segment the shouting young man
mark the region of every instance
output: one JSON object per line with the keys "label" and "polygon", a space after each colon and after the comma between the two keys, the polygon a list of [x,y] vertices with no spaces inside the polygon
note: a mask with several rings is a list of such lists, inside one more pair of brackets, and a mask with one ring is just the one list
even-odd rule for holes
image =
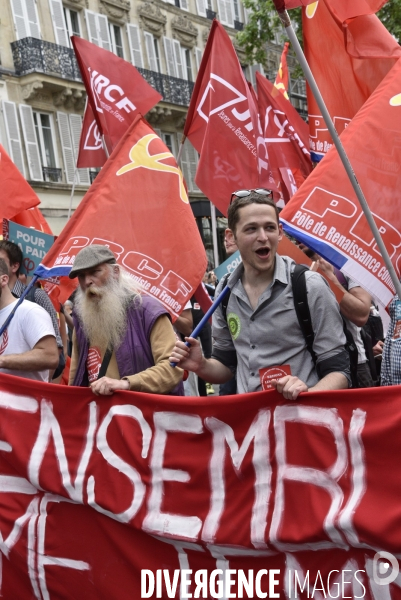
{"label": "shouting young man", "polygon": [[[291,275],[295,267],[294,260],[277,254],[277,247],[282,235],[282,228],[278,219],[278,212],[269,190],[241,190],[233,194],[228,213],[228,225],[227,238],[237,245],[243,261],[230,276],[227,283],[231,291],[225,312],[220,304],[213,317],[213,349],[212,358],[204,359],[196,339],[188,338],[190,348],[178,341],[169,359],[183,368],[192,371],[211,383],[223,383],[231,379],[236,372],[238,393],[259,391],[263,388],[262,381],[270,371],[272,378],[268,381],[287,399],[295,400],[301,392],[347,388],[350,383],[349,353],[344,349],[345,337],[338,305],[333,294],[323,278],[317,273],[310,271],[305,273],[308,302],[314,334],[313,349],[317,358],[316,367],[309,352],[295,311]],[[287,373],[276,379],[273,373]],[[217,296],[223,285],[221,281],[216,291]]]}

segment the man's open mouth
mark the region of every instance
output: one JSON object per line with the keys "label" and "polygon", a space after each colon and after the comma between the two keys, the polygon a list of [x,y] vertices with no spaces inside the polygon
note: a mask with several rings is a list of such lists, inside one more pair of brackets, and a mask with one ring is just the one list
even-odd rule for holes
{"label": "man's open mouth", "polygon": [[258,248],[260,249],[256,250],[256,254],[261,257],[267,257],[269,254],[270,253],[270,249],[268,248]]}

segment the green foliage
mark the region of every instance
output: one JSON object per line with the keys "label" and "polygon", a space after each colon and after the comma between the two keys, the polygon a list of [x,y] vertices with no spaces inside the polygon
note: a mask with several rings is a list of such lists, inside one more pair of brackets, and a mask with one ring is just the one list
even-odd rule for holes
{"label": "green foliage", "polygon": [[377,14],[378,18],[379,18],[388,30],[395,38],[399,43],[401,39],[401,0],[389,0],[384,6]]}

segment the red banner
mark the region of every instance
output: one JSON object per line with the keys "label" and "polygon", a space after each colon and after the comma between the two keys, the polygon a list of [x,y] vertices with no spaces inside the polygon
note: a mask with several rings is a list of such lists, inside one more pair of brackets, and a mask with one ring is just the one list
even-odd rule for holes
{"label": "red banner", "polygon": [[[401,387],[302,394],[299,403],[286,403],[274,390],[226,398],[180,398],[124,392],[97,399],[87,388],[69,388],[0,375],[0,532],[2,571],[0,594],[6,600],[57,600],[61,598],[95,600],[154,598],[285,598],[364,598],[372,600],[401,598],[400,577],[396,579],[401,542],[400,465]],[[193,582],[179,591],[179,579]]]}
{"label": "red banner", "polygon": [[115,253],[118,263],[128,271],[145,292],[161,301],[174,318],[178,316],[202,279],[207,263],[204,247],[189,202],[182,175],[172,154],[143,118],[138,116],[113,153],[56,241],[35,273],[44,278],[68,274],[80,249],[90,244],[105,244]]}
{"label": "red banner", "polygon": [[289,77],[287,61],[287,56],[290,46],[289,42],[285,42],[281,58],[279,67],[274,84],[274,85],[284,96],[289,101],[288,93]]}
{"label": "red banner", "polygon": [[36,194],[7,154],[4,148],[0,144],[0,183],[1,193],[0,218],[10,219],[19,213],[25,210],[36,206],[40,204],[40,200]]}
{"label": "red banner", "polygon": [[80,37],[72,36],[72,41],[90,104],[101,134],[105,136],[107,148],[111,152],[138,114],[145,114],[162,99],[161,95],[147,83],[140,73],[133,65],[113,54]]}
{"label": "red banner", "polygon": [[93,168],[102,167],[105,163],[107,159],[103,146],[101,134],[92,110],[90,103],[87,103],[83,120],[77,164],[77,168]]}
{"label": "red banner", "polygon": [[[357,2],[344,0],[320,0],[307,7],[303,13],[303,29],[305,54],[338,133],[341,134],[358,111],[401,56],[401,48],[375,15],[371,13],[384,2],[361,0]],[[307,85],[310,138],[310,146],[313,160],[320,161],[332,145],[332,141],[313,95]]]}
{"label": "red banner", "polygon": [[184,132],[200,155],[196,178],[197,185],[222,213],[226,214],[232,192],[239,189],[262,187],[276,189],[270,174],[266,149],[259,127],[257,107],[254,101],[231,40],[223,26],[215,20],[212,26],[202,60],[189,107]]}
{"label": "red banner", "polygon": [[[336,150],[332,148],[321,164],[314,170],[302,187],[281,212],[280,217],[288,231],[297,239],[302,241],[358,282],[386,307],[394,295],[393,285],[373,236]],[[342,135],[342,141],[399,278],[401,272],[401,216],[397,200],[400,186],[401,141],[401,59],[354,118]]]}

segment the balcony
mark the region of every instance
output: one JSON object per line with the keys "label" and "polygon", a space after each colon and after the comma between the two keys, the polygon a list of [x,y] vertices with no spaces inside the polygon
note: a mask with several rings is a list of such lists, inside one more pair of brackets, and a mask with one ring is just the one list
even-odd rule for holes
{"label": "balcony", "polygon": [[244,23],[236,20],[234,20],[234,26],[235,30],[240,31],[242,31],[244,27]]}
{"label": "balcony", "polygon": [[211,20],[214,20],[216,17],[217,13],[214,11],[210,9],[206,9],[206,17]]}
{"label": "balcony", "polygon": [[57,183],[61,183],[62,181],[62,169],[56,168],[46,167],[42,167],[44,181],[48,182]]}
{"label": "balcony", "polygon": [[137,67],[138,70],[149,84],[161,94],[164,102],[185,106],[189,105],[193,89],[195,83],[185,80],[169,76],[152,71]]}
{"label": "balcony", "polygon": [[27,37],[11,43],[14,65],[16,74],[21,76],[37,72],[79,82],[82,82],[80,73],[74,52],[72,49],[35,38]]}

